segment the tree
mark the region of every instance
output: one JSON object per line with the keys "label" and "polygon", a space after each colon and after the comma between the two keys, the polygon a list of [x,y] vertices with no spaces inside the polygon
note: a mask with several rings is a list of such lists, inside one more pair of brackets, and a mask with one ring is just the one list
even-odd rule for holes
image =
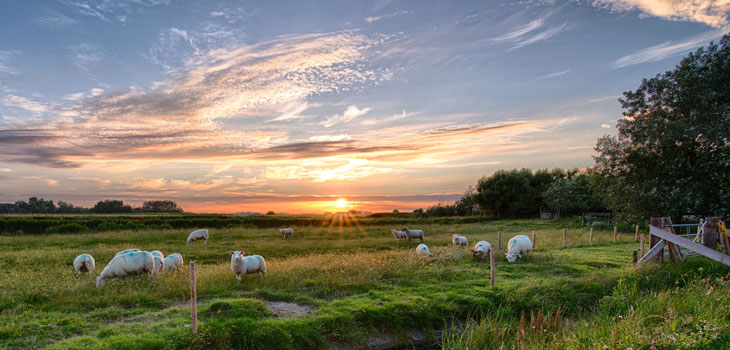
{"label": "tree", "polygon": [[[535,189],[529,185],[532,175],[532,171],[528,169],[515,170],[510,171],[504,170],[500,170],[488,177],[481,178],[478,182],[475,195],[474,200],[485,213],[501,217],[505,216],[512,217],[526,216],[538,212],[534,209]],[[540,203],[539,196],[536,204]]]}
{"label": "tree", "polygon": [[271,210],[267,211],[265,215],[275,215],[275,212]]}
{"label": "tree", "polygon": [[132,208],[128,205],[124,205],[123,201],[119,200],[108,200],[100,201],[91,209],[92,212],[97,213],[132,213]]}
{"label": "tree", "polygon": [[142,211],[151,212],[182,212],[182,209],[178,207],[174,201],[166,200],[156,200],[152,201],[145,201],[142,206]]}
{"label": "tree", "polygon": [[624,92],[624,98],[619,100],[624,110],[623,117],[617,122],[618,135],[599,138],[596,146],[595,171],[604,176],[595,184],[610,207],[630,219],[638,220],[653,216],[670,215],[678,219],[685,214],[730,216],[730,83],[730,36],[725,35],[718,46],[713,43],[690,54],[674,69],[651,79],[644,79],[637,90]]}
{"label": "tree", "polygon": [[559,179],[555,181],[544,191],[543,196],[548,207],[555,211],[555,218],[560,217],[561,213],[567,214],[576,212],[587,207],[588,196],[582,192],[576,179]]}

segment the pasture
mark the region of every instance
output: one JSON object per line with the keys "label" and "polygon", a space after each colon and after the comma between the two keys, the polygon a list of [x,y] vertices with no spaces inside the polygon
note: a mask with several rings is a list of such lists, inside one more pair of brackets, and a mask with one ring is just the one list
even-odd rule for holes
{"label": "pasture", "polygon": [[[390,231],[398,225],[341,226],[334,221],[313,227],[294,227],[294,237],[283,239],[278,229],[235,227],[210,230],[210,242],[185,245],[189,229],[148,230],[37,236],[0,236],[0,349],[116,349],[197,348],[278,349],[329,348],[333,345],[365,344],[371,334],[388,334],[404,346],[413,330],[423,331],[428,343],[440,348],[439,333],[469,319],[497,313],[508,324],[518,321],[523,312],[559,312],[564,320],[583,319],[595,310],[600,300],[610,294],[627,274],[634,274],[630,253],[638,248],[633,232],[620,232],[617,243],[612,243],[613,228],[596,229],[593,246],[588,245],[588,228],[572,227],[568,230],[568,248],[563,248],[562,222],[523,220],[459,224],[408,224],[412,228],[423,229],[433,258],[415,256],[415,248],[420,241],[395,241]],[[111,280],[103,289],[96,289],[92,275],[76,276],[71,263],[76,255],[87,252],[95,256],[97,276],[117,251],[128,248],[162,251],[166,255],[177,252],[183,255],[185,268],[176,273]],[[489,264],[474,260],[468,250],[451,247],[451,232],[468,236],[470,248],[479,240],[486,240],[497,246],[497,231],[502,231],[502,249],[496,255],[496,288],[489,288]],[[239,285],[230,269],[230,250],[244,250],[248,255],[261,254],[266,260],[268,272],[264,279],[249,274]],[[537,233],[536,251],[510,265],[504,256],[508,238],[520,233],[530,236],[533,228]],[[188,261],[196,261],[199,333],[191,335],[190,324]],[[728,273],[711,263],[706,273]]]}

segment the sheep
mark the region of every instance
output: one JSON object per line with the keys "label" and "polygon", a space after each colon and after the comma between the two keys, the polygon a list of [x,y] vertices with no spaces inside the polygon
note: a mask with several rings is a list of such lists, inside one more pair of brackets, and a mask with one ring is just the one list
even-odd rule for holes
{"label": "sheep", "polygon": [[153,254],[154,264],[155,264],[154,268],[154,272],[156,273],[160,273],[162,271],[163,265],[163,260],[160,256],[156,255]]}
{"label": "sheep", "polygon": [[407,238],[407,234],[403,231],[391,230],[392,234],[394,235],[395,239],[399,241],[402,239],[403,239]]}
{"label": "sheep", "polygon": [[204,240],[204,244],[207,244],[207,241],[209,237],[209,234],[207,229],[200,229],[190,233],[189,237],[187,239],[186,245],[188,245],[192,242],[194,241],[203,239]]}
{"label": "sheep", "polygon": [[174,253],[164,258],[162,267],[162,271],[165,272],[173,270],[177,270],[183,266],[183,260],[182,256],[178,253]]}
{"label": "sheep", "polygon": [[452,242],[454,246],[460,246],[467,247],[468,245],[468,241],[466,237],[458,234],[453,234],[452,237]]}
{"label": "sheep", "polygon": [[82,272],[88,272],[93,274],[95,267],[95,261],[93,257],[89,254],[81,254],[75,258],[73,262],[73,266],[79,277]]}
{"label": "sheep", "polygon": [[506,255],[507,260],[510,262],[516,261],[517,257],[521,258],[523,254],[526,255],[532,250],[532,243],[528,237],[524,235],[519,235],[514,237],[509,240]]}
{"label": "sheep", "polygon": [[430,253],[428,246],[422,243],[417,246],[416,251],[418,255],[423,255],[432,256],[431,251]]}
{"label": "sheep", "polygon": [[422,242],[423,240],[423,231],[421,230],[410,230],[406,227],[401,231],[405,232],[409,241],[412,239],[419,238]]}
{"label": "sheep", "polygon": [[241,277],[246,275],[248,273],[252,273],[257,272],[262,279],[266,273],[266,267],[265,260],[260,255],[244,256],[245,252],[241,251],[230,251],[231,257],[231,270],[236,274],[236,278],[240,284]]}
{"label": "sheep", "polygon": [[161,260],[164,259],[164,255],[158,250],[154,250],[154,251],[149,252],[154,255],[159,257]]}
{"label": "sheep", "polygon": [[283,228],[285,229],[280,229],[280,233],[284,236],[282,237],[286,238],[288,234],[288,236],[292,236],[293,238],[294,230],[291,228]]}
{"label": "sheep", "polygon": [[480,241],[478,242],[477,242],[474,248],[474,249],[469,250],[472,252],[474,258],[476,258],[482,261],[484,261],[489,255],[491,251],[491,246],[489,242],[485,241]]}
{"label": "sheep", "polygon": [[123,277],[131,275],[147,273],[151,277],[155,271],[155,261],[154,257],[151,253],[144,251],[138,252],[131,252],[114,257],[107,265],[96,280],[96,287],[100,288],[104,286],[107,280],[118,277]]}
{"label": "sheep", "polygon": [[140,250],[136,248],[132,248],[130,249],[126,249],[116,253],[115,256],[115,257],[120,255],[125,254],[132,252],[140,252]]}

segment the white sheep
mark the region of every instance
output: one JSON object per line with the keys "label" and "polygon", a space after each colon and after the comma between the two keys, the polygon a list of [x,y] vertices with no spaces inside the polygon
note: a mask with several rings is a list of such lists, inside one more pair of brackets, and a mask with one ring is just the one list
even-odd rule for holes
{"label": "white sheep", "polygon": [[521,258],[523,254],[526,255],[532,250],[532,242],[527,236],[523,235],[519,235],[510,239],[508,243],[508,249],[507,247],[506,257],[509,262],[514,262],[519,257]]}
{"label": "white sheep", "polygon": [[154,250],[154,251],[149,252],[155,256],[159,257],[160,259],[164,259],[164,255],[158,250]]}
{"label": "white sheep", "polygon": [[419,238],[422,242],[423,240],[423,231],[421,230],[410,230],[406,227],[401,231],[405,232],[409,241],[412,239]]}
{"label": "white sheep", "polygon": [[163,260],[160,256],[156,255],[153,255],[154,263],[155,264],[154,271],[155,273],[159,273],[162,271],[163,265]]}
{"label": "white sheep", "polygon": [[116,256],[108,263],[97,279],[96,284],[97,288],[103,287],[105,285],[106,281],[112,278],[123,277],[131,275],[147,273],[150,277],[154,274],[155,268],[155,261],[154,257],[151,253],[144,251],[139,252],[131,252]]}
{"label": "white sheep", "polygon": [[189,237],[187,239],[186,245],[188,245],[192,242],[194,241],[203,239],[204,240],[204,244],[207,244],[207,241],[209,237],[209,234],[207,229],[200,229],[190,233]]}
{"label": "white sheep", "polygon": [[484,261],[489,255],[491,251],[491,245],[489,242],[485,241],[480,241],[478,242],[477,242],[474,248],[474,249],[469,250],[472,252],[474,258],[476,258],[482,261]]}
{"label": "white sheep", "polygon": [[428,246],[422,243],[418,245],[416,249],[417,254],[420,255],[432,256],[431,252],[429,250]]}
{"label": "white sheep", "polygon": [[245,252],[241,251],[230,251],[231,257],[231,269],[236,275],[239,284],[241,280],[241,277],[246,275],[248,273],[252,273],[257,272],[262,279],[266,272],[266,267],[265,260],[260,255],[244,256]]}
{"label": "white sheep", "polygon": [[466,237],[458,234],[453,234],[452,237],[452,242],[454,246],[460,246],[467,247],[468,245],[468,241]]}
{"label": "white sheep", "polygon": [[178,253],[174,253],[164,258],[162,267],[162,271],[165,272],[173,270],[177,270],[183,266],[183,260],[182,256]]}
{"label": "white sheep", "polygon": [[73,262],[73,266],[78,276],[83,272],[88,272],[93,274],[95,267],[95,261],[93,257],[89,254],[81,254],[75,258]]}
{"label": "white sheep", "polygon": [[284,236],[282,237],[286,238],[288,234],[288,236],[292,236],[293,237],[294,232],[293,228],[283,228],[285,229],[280,229],[280,233]]}
{"label": "white sheep", "polygon": [[403,231],[391,230],[391,232],[394,236],[396,240],[400,241],[401,239],[405,239],[407,238],[407,234]]}
{"label": "white sheep", "polygon": [[126,249],[116,253],[115,256],[115,257],[120,255],[125,254],[132,252],[140,252],[140,250],[136,248],[132,248],[130,249]]}

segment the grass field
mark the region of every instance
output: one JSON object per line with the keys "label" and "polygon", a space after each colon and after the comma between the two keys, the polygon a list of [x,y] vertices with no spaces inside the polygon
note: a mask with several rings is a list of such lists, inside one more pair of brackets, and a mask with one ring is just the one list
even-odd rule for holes
{"label": "grass field", "polygon": [[[716,283],[720,289],[727,288],[722,282],[696,282],[725,275],[730,271],[701,259],[686,265],[638,272],[631,267],[631,251],[638,249],[633,232],[621,232],[617,244],[612,243],[613,230],[595,230],[593,247],[588,245],[587,228],[571,228],[568,232],[568,249],[562,249],[562,222],[519,220],[453,225],[421,225],[434,258],[415,256],[416,242],[396,242],[389,230],[399,226],[363,226],[341,227],[335,223],[318,227],[295,227],[295,237],[283,239],[276,229],[234,228],[211,230],[209,244],[184,245],[189,230],[133,231],[37,236],[0,236],[0,348],[102,349],[213,348],[273,349],[329,348],[333,344],[364,344],[374,331],[391,335],[405,346],[410,329],[422,330],[433,343],[438,330],[456,330],[437,344],[449,348],[476,348],[468,345],[496,339],[490,329],[518,330],[521,314],[560,312],[560,324],[546,332],[566,343],[578,340],[576,324],[595,318],[607,326],[616,313],[603,306],[632,277],[634,290],[643,291],[626,295],[616,312],[625,312],[631,303],[641,303],[639,296],[657,293],[685,284],[697,287],[697,283]],[[190,332],[189,286],[187,267],[180,273],[112,280],[102,289],[95,289],[93,276],[76,277],[71,262],[76,255],[87,252],[95,256],[98,274],[117,251],[131,247],[182,254],[186,263],[196,261],[200,332],[196,337]],[[535,229],[537,250],[514,264],[507,264],[502,250],[497,255],[496,289],[489,288],[489,265],[475,261],[467,250],[450,247],[450,233],[466,234],[471,245],[482,239],[497,244],[497,231],[503,231],[503,250],[508,238],[516,234],[529,234]],[[230,269],[230,249],[265,256],[268,270],[266,279],[247,275],[239,285]],[[308,307],[312,313],[300,316],[274,314],[270,302],[284,301]],[[710,323],[730,314],[726,309],[707,316]],[[707,344],[721,340],[727,328],[711,328],[720,335]],[[609,334],[595,334],[596,340]]]}

